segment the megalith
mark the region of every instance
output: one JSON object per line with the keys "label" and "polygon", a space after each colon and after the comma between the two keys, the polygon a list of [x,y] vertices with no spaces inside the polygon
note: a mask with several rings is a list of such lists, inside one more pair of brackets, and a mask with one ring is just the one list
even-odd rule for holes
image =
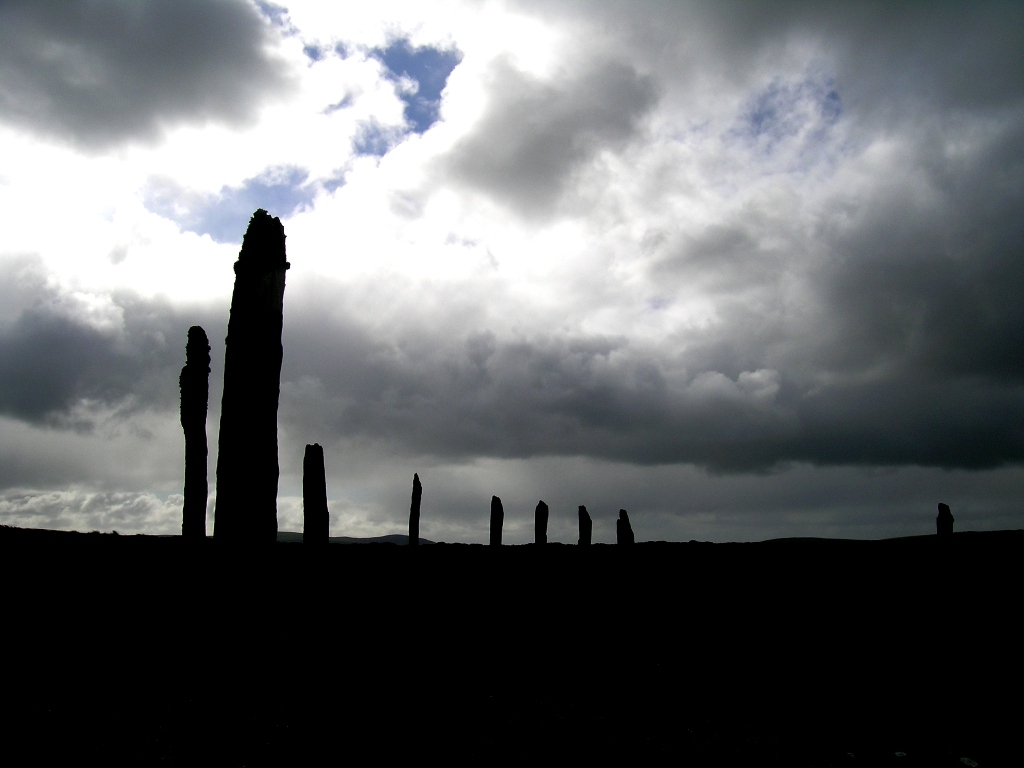
{"label": "megalith", "polygon": [[210,362],[210,346],[204,328],[193,325],[188,331],[186,350],[186,362],[179,376],[180,398],[180,420],[184,433],[185,452],[184,463],[184,498],[182,516],[182,537],[186,539],[201,539],[206,537],[206,511],[208,496],[208,446],[206,429],[208,409]]}
{"label": "megalith", "polygon": [[418,473],[414,473],[409,522],[409,533],[408,544],[411,546],[417,546],[419,542],[419,531],[420,509],[422,490],[422,486],[418,477]]}
{"label": "megalith", "polygon": [[585,506],[580,505],[578,509],[579,525],[579,536],[578,545],[583,546],[589,546],[592,542],[592,520]]}
{"label": "megalith", "polygon": [[303,544],[329,544],[329,514],[326,485],[325,462],[323,448],[318,443],[305,446],[303,462]]}
{"label": "megalith", "polygon": [[617,544],[624,545],[630,545],[635,543],[634,534],[629,519],[627,511],[621,508],[619,512],[619,517],[616,524]]}
{"label": "megalith", "polygon": [[951,513],[949,506],[943,503],[938,503],[938,514],[936,519],[937,531],[937,535],[950,535],[953,531],[954,518]]}
{"label": "megalith", "polygon": [[490,515],[490,545],[495,546],[501,546],[502,542],[502,531],[504,514],[502,504],[500,498],[496,496],[492,496]]}
{"label": "megalith", "polygon": [[549,513],[549,509],[547,504],[542,500],[538,502],[535,511],[535,544],[539,545],[543,545],[547,543],[547,528]]}
{"label": "megalith", "polygon": [[214,527],[215,537],[232,542],[275,542],[277,533],[277,494],[279,477],[277,423],[282,357],[282,330],[285,272],[290,266],[286,259],[284,230],[280,220],[260,208],[251,217],[238,258],[234,265],[235,277],[226,342],[217,470],[217,490]]}

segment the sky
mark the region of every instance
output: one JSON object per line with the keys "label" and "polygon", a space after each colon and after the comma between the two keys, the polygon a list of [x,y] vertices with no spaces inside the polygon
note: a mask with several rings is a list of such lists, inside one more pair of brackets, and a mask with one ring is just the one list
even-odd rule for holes
{"label": "sky", "polygon": [[413,472],[424,482],[421,536],[442,541],[486,542],[491,495],[504,500],[506,544],[532,541],[534,507],[541,498],[550,506],[549,540],[575,543],[578,504],[591,511],[595,541],[613,542],[618,509],[627,508],[638,540],[746,541],[789,536],[876,538],[934,532],[938,501],[950,504],[959,530],[1024,528],[1024,6],[1018,3],[723,2],[249,2],[245,0],[6,0],[0,17],[0,525],[169,535],[180,531],[184,464],[177,387],[189,325],[202,325],[212,342],[209,533],[212,519],[224,346],[235,261],[249,216],[263,207],[285,224],[288,260],[279,420],[279,529],[301,531],[301,466],[306,443],[324,445],[332,536],[368,536],[405,532]]}

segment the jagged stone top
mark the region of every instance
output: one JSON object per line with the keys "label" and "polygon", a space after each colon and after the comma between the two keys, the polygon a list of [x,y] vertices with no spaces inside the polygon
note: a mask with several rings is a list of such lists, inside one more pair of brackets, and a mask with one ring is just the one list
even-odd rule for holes
{"label": "jagged stone top", "polygon": [[290,266],[286,259],[284,228],[278,217],[273,217],[265,209],[256,209],[250,220],[244,237],[236,266],[243,266],[247,268],[266,269],[288,268]]}
{"label": "jagged stone top", "polygon": [[186,350],[186,364],[190,369],[203,367],[208,373],[210,366],[210,347],[206,333],[201,326],[191,326],[188,331]]}

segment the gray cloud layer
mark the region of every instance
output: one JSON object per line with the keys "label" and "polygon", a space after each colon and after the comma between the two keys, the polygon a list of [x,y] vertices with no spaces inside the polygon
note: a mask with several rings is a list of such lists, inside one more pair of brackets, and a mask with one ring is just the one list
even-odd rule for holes
{"label": "gray cloud layer", "polygon": [[[162,300],[145,300],[126,292],[112,297],[99,316],[73,294],[48,284],[41,264],[35,258],[0,259],[0,284],[4,285],[5,316],[0,318],[0,413],[35,424],[82,429],[91,428],[90,409],[133,411],[142,408],[172,409],[177,407],[177,375],[183,362],[183,351],[188,327],[197,323],[213,329],[226,324],[227,309],[219,311],[203,307],[175,308]],[[222,345],[213,354],[221,354]]]}
{"label": "gray cloud layer", "polygon": [[583,71],[554,82],[539,81],[518,70],[504,60],[499,60],[490,75],[488,108],[476,129],[459,144],[447,160],[451,177],[495,197],[526,216],[539,217],[548,216],[574,172],[605,148],[618,148],[634,137],[641,117],[656,104],[655,84],[624,63],[609,61],[600,62]]}
{"label": "gray cloud layer", "polygon": [[287,71],[267,52],[268,27],[252,4],[234,0],[141,0],[129,3],[101,0],[97,2],[37,2],[11,0],[0,5],[0,120],[91,149],[103,149],[130,139],[153,139],[165,126],[183,121],[224,120],[234,123],[248,119],[262,100],[287,85]]}

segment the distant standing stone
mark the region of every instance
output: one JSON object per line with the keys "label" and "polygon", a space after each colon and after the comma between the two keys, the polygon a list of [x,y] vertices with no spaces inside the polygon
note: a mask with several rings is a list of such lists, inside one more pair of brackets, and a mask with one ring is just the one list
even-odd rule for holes
{"label": "distant standing stone", "polygon": [[629,520],[627,511],[620,508],[619,517],[616,524],[617,540],[617,544],[630,545],[635,543],[634,534]]}
{"label": "distant standing stone", "polygon": [[950,510],[949,506],[943,503],[938,503],[938,509],[939,511],[936,519],[937,531],[937,535],[947,535],[952,534],[953,530],[954,518]]}
{"label": "distant standing stone", "polygon": [[580,505],[578,509],[579,523],[579,537],[578,546],[590,546],[592,542],[592,520],[585,506]]}
{"label": "distant standing stone", "polygon": [[549,509],[547,504],[542,500],[538,502],[535,511],[535,544],[539,545],[543,545],[547,543],[547,528],[549,513]]}
{"label": "distant standing stone", "polygon": [[418,473],[414,473],[414,477],[410,510],[409,527],[409,534],[408,545],[417,547],[419,538],[419,530],[420,508],[422,492],[422,487],[418,477]]}
{"label": "distant standing stone", "polygon": [[490,516],[490,545],[495,546],[501,546],[502,542],[502,530],[504,513],[500,498],[496,496],[492,496]]}

